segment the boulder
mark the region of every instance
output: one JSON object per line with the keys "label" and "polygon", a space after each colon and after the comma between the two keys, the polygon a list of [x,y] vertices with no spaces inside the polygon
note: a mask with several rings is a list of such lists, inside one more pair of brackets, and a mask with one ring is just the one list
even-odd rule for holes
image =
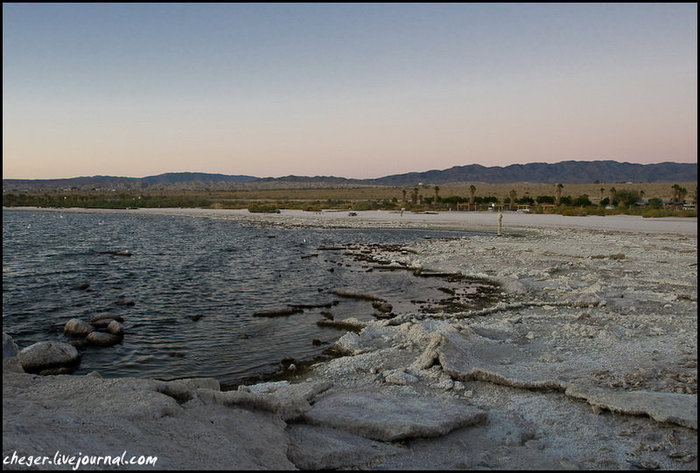
{"label": "boulder", "polygon": [[86,336],[94,330],[93,326],[92,326],[86,322],[76,318],[72,318],[65,324],[64,329],[64,334],[71,336],[82,337]]}
{"label": "boulder", "polygon": [[109,333],[106,333],[94,331],[89,334],[86,339],[87,342],[92,345],[106,347],[112,346],[120,342],[123,337]]}
{"label": "boulder", "polygon": [[118,322],[123,322],[123,318],[121,316],[108,313],[101,313],[91,317],[90,324],[98,328],[105,328],[114,320]]}
{"label": "boulder", "polygon": [[49,374],[66,374],[71,372],[80,364],[80,356],[76,348],[67,343],[57,342],[38,342],[21,350],[18,356],[23,369],[27,372],[40,374],[44,375]]}
{"label": "boulder", "polygon": [[113,314],[107,313],[99,313],[92,317],[90,321],[92,323],[101,320],[106,319],[110,319],[115,320],[119,322],[123,322],[123,318],[121,316]]}
{"label": "boulder", "polygon": [[110,334],[118,336],[123,336],[124,330],[124,328],[122,324],[115,320],[112,320],[107,326],[107,332]]}

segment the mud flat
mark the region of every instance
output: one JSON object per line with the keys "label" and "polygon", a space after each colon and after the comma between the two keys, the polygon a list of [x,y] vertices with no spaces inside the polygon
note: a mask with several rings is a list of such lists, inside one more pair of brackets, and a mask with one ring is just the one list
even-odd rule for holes
{"label": "mud flat", "polygon": [[[11,347],[4,347],[3,394],[3,456],[69,454],[158,456],[157,468],[288,469],[350,468],[355,469],[697,469],[697,233],[685,222],[666,221],[661,232],[657,223],[604,217],[608,229],[593,220],[590,228],[579,227],[588,217],[571,217],[579,226],[531,225],[511,226],[505,213],[503,237],[490,231],[476,238],[419,241],[385,253],[386,260],[417,269],[490,279],[501,284],[501,300],[487,307],[458,313],[409,314],[364,323],[362,331],[346,333],[333,347],[344,356],[316,364],[285,381],[268,382],[223,392],[213,379],[162,381],[142,379],[102,379],[98,374],[42,376],[21,373]],[[283,225],[395,225],[399,215],[381,221],[363,217],[283,214],[252,219]],[[214,218],[252,218],[241,214]]]}

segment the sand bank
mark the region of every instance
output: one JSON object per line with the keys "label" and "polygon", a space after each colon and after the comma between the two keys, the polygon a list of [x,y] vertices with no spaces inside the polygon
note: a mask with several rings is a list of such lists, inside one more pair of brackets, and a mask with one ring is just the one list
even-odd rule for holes
{"label": "sand bank", "polygon": [[121,454],[158,456],[157,468],[282,469],[290,468],[473,469],[697,469],[697,219],[646,219],[624,216],[598,217],[504,214],[504,236],[496,236],[494,213],[417,214],[361,211],[353,218],[345,212],[314,213],[289,211],[273,215],[253,215],[243,211],[217,211],[190,209],[144,209],[131,212],[246,219],[278,225],[365,226],[435,226],[484,231],[478,238],[418,241],[393,252],[376,252],[376,258],[410,267],[454,272],[493,279],[502,285],[502,301],[489,308],[455,314],[409,315],[367,323],[361,333],[346,333],[335,346],[346,355],[317,365],[292,380],[221,392],[215,380],[162,381],[129,379],[103,379],[98,376],[37,376],[11,371],[15,358],[6,359],[3,380],[3,455],[52,455],[56,452],[97,455]]}
{"label": "sand bank", "polygon": [[[448,212],[420,213],[392,211],[357,211],[353,217],[348,211],[325,210],[321,212],[310,212],[299,210],[283,210],[278,214],[261,214],[251,213],[244,209],[233,210],[221,209],[178,208],[102,209],[82,209],[78,208],[56,209],[40,209],[32,207],[18,207],[11,210],[36,210],[61,212],[120,213],[187,216],[256,221],[289,225],[298,225],[332,227],[446,228],[461,230],[477,230],[497,233],[498,214],[493,212]],[[575,217],[550,214],[531,214],[507,211],[503,215],[503,230],[510,228],[574,228],[646,233],[671,233],[689,235],[697,235],[697,217],[684,218],[675,217],[655,218],[644,218],[640,216],[624,215]]]}

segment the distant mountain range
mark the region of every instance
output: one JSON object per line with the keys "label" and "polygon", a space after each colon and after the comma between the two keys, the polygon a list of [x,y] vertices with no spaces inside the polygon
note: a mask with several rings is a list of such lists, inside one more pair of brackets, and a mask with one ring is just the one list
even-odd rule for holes
{"label": "distant mountain range", "polygon": [[375,186],[414,186],[418,184],[443,184],[464,182],[481,183],[506,183],[517,182],[573,184],[599,182],[603,183],[624,182],[697,182],[697,163],[679,163],[667,162],[656,164],[636,164],[609,160],[605,161],[565,161],[557,163],[534,163],[487,167],[476,164],[457,166],[447,169],[391,175],[374,179],[351,179],[329,176],[289,176],[277,178],[264,178],[242,175],[228,175],[191,172],[169,173],[139,178],[104,176],[81,177],[61,179],[3,179],[3,191],[32,191],[76,188],[101,190],[108,189],[225,189],[235,187],[297,187],[301,186],[322,187]]}
{"label": "distant mountain range", "polygon": [[459,182],[505,183],[518,182],[575,184],[580,183],[629,181],[638,182],[688,182],[697,180],[697,164],[667,162],[656,164],[636,164],[609,160],[607,161],[565,161],[551,164],[541,163],[516,164],[503,167],[487,167],[476,164],[454,167],[444,170],[436,170],[418,173],[399,174],[368,181],[377,184],[397,186],[402,185],[411,185],[417,182],[440,184]]}

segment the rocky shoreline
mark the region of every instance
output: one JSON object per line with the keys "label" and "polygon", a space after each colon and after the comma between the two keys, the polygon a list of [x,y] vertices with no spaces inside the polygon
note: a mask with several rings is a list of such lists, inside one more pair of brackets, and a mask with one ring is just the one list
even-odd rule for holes
{"label": "rocky shoreline", "polygon": [[[156,455],[158,469],[459,469],[697,469],[697,232],[645,229],[615,229],[613,217],[606,217],[610,229],[527,225],[510,232],[507,214],[501,238],[493,232],[477,238],[421,241],[378,255],[388,264],[497,281],[503,294],[499,303],[474,310],[411,314],[362,323],[364,329],[344,335],[333,347],[344,355],[312,366],[285,380],[223,390],[213,378],[164,381],[131,378],[103,379],[98,374],[42,376],[24,373],[10,349],[4,349],[3,392],[3,456],[71,454],[94,455]],[[336,219],[281,214],[277,216],[235,216],[276,225],[396,225],[396,220],[344,216]],[[570,217],[580,227],[585,218]],[[69,468],[45,463],[44,468]],[[422,220],[405,224],[430,225]]]}

